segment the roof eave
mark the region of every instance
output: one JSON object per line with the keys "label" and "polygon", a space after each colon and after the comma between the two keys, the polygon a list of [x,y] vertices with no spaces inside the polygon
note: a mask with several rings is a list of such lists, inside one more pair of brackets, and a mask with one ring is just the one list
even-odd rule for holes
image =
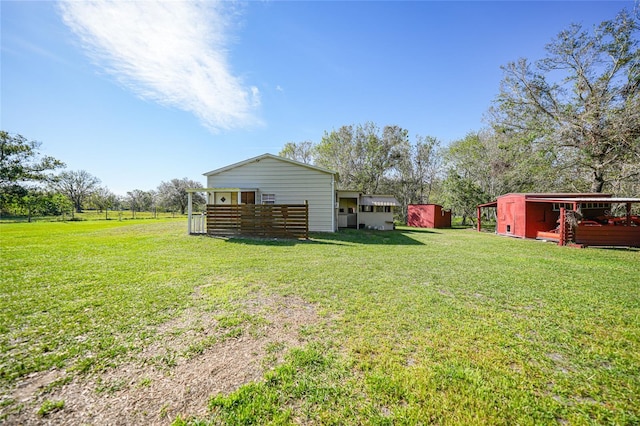
{"label": "roof eave", "polygon": [[316,166],[300,162],[283,157],[277,156],[269,153],[265,153],[256,157],[253,157],[227,166],[204,173],[202,174],[208,177],[239,167],[255,162],[258,162],[263,159],[269,158],[304,167],[332,175],[337,175],[337,172],[331,170]]}

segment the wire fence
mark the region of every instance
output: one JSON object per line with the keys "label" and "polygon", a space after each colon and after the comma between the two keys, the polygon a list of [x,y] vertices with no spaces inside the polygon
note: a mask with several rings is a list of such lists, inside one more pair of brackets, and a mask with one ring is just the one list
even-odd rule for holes
{"label": "wire fence", "polygon": [[105,211],[89,210],[85,210],[80,213],[66,213],[61,215],[51,216],[41,216],[37,215],[33,216],[23,215],[4,215],[0,216],[0,222],[42,222],[85,221],[112,220],[120,221],[136,219],[156,219],[179,218],[186,219],[186,215],[179,212],[153,211],[145,211],[133,212],[130,210],[109,210]]}

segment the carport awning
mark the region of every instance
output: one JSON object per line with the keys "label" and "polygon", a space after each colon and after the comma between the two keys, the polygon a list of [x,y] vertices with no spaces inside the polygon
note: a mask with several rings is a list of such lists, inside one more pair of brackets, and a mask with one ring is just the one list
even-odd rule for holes
{"label": "carport awning", "polygon": [[497,201],[492,202],[478,205],[477,208],[497,208]]}
{"label": "carport awning", "polygon": [[392,196],[368,196],[363,196],[361,201],[361,205],[370,206],[400,206],[400,203]]}

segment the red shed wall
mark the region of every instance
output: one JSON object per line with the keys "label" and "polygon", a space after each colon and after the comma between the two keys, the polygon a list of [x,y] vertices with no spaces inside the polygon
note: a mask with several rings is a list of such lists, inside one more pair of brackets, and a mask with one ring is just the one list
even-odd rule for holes
{"label": "red shed wall", "polygon": [[525,235],[526,238],[537,238],[537,231],[549,231],[553,229],[558,225],[559,211],[553,211],[553,205],[550,203],[542,203],[526,202],[526,214],[525,218],[526,222]]}
{"label": "red shed wall", "polygon": [[526,216],[526,207],[524,194],[508,194],[497,198],[497,209],[498,215],[496,232],[499,234],[516,236],[521,237],[525,237],[526,228],[526,224],[525,220]]}
{"label": "red shed wall", "polygon": [[413,227],[429,227],[429,225],[433,225],[428,221],[428,216],[426,210],[420,205],[407,205],[407,212],[408,216],[407,221],[407,225]]}
{"label": "red shed wall", "polygon": [[451,211],[442,211],[442,206],[433,204],[428,204],[424,205],[408,205],[408,220],[407,222],[408,226],[427,228],[447,228],[451,227]]}
{"label": "red shed wall", "polygon": [[436,205],[436,209],[434,213],[435,215],[435,228],[451,228],[451,210],[443,210],[441,206]]}

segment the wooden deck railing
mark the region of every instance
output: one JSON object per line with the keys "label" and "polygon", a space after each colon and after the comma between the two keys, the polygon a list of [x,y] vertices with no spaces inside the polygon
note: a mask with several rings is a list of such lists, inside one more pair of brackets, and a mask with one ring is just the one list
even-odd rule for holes
{"label": "wooden deck railing", "polygon": [[277,237],[288,238],[308,238],[308,204],[286,205],[259,205],[247,204],[245,205],[207,205],[206,223],[207,227],[207,234],[214,236],[253,236],[271,238]]}

